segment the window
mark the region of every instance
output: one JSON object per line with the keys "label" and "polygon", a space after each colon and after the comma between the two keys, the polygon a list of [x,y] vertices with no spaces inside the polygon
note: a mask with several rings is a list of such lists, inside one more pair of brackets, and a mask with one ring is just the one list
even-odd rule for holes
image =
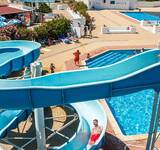
{"label": "window", "polygon": [[110,1],[110,4],[115,4],[115,1]]}
{"label": "window", "polygon": [[106,0],[103,0],[103,3],[106,3]]}

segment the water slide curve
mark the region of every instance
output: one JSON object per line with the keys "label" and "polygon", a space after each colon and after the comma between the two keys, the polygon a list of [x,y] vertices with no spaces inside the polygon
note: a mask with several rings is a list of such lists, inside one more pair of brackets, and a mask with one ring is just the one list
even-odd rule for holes
{"label": "water slide curve", "polygon": [[29,66],[30,64],[31,63],[37,59],[39,59],[38,58],[40,54],[40,49],[41,45],[38,43],[26,41],[1,41],[0,44],[0,76],[6,76],[10,74],[10,73],[14,71],[18,71],[25,67]]}
{"label": "water slide curve", "polygon": [[[69,71],[58,73],[32,79],[20,80],[16,81],[12,80],[0,80],[0,97],[2,98],[0,102],[0,108],[5,109],[29,109],[42,107],[46,107],[59,104],[63,104],[86,101],[97,99],[123,95],[142,90],[147,89],[153,89],[160,88],[160,65],[159,58],[160,50],[151,50],[126,59],[112,65],[104,67],[89,69],[74,71]],[[2,52],[6,50],[10,51],[10,48],[14,50],[21,49],[22,53],[18,55],[12,56],[12,60],[10,59],[1,64],[0,71],[0,75],[6,69],[18,70],[19,65],[28,65],[33,57],[38,57],[38,53],[40,46],[38,43],[33,43],[29,42],[24,44],[23,41],[14,41],[9,44],[10,47],[7,47],[5,42],[0,43],[0,49]],[[37,51],[32,52],[31,49],[37,49]],[[3,53],[0,54],[3,58]],[[14,59],[17,59],[16,64]],[[12,100],[14,96],[16,99]],[[23,55],[25,57],[19,57]]]}
{"label": "water slide curve", "polygon": [[[160,65],[159,58],[160,50],[152,50],[145,52],[121,61],[112,65],[107,66],[98,68],[81,70],[77,71],[71,71],[59,73],[52,74],[47,76],[39,77],[34,79],[18,80],[0,80],[0,95],[1,99],[0,104],[0,108],[5,109],[30,109],[35,108],[52,106],[53,105],[87,101],[101,98],[105,98],[127,94],[150,88],[155,89],[160,89]],[[34,42],[22,41],[7,41],[5,42],[0,42],[0,75],[7,76],[10,72],[19,70],[24,67],[28,65],[39,57],[40,51],[40,44]],[[94,113],[96,109],[97,111],[95,118],[99,118],[103,117],[97,115],[104,111],[98,110],[98,103],[94,102],[87,102],[87,104],[73,104],[73,105],[81,116],[81,122],[85,127],[86,133],[90,132],[92,121],[89,114],[88,118],[87,115],[86,117],[87,112],[83,111],[86,106],[86,110],[88,109],[95,108]],[[67,145],[66,149],[70,145],[76,144],[80,137],[84,135],[74,137],[69,141],[74,140]],[[80,149],[86,145],[88,141],[86,138],[85,143]],[[85,118],[89,122],[87,123],[85,122]],[[79,131],[80,131],[82,126],[79,126]],[[61,147],[65,149],[65,144]]]}
{"label": "water slide curve", "polygon": [[[90,102],[86,102],[71,104],[76,110],[79,116],[80,122],[77,131],[72,137],[69,141],[58,147],[54,147],[54,149],[59,149],[63,150],[72,149],[72,147],[77,147],[77,150],[88,149],[87,146],[92,126],[92,123],[93,119],[98,118],[101,125],[102,123],[104,127],[101,136],[92,147],[89,147],[90,150],[94,149],[98,149],[101,143],[101,141],[105,132],[105,128],[107,124],[107,119],[104,110],[98,101],[88,101]],[[0,76],[6,76],[10,74],[11,72],[20,70],[24,67],[28,66],[39,57],[41,45],[38,43],[26,41],[6,41],[4,42],[0,42]],[[0,138],[2,138],[6,135],[9,130],[16,127],[16,126],[15,122],[25,119],[24,116],[26,111],[20,110],[4,110],[3,113],[0,113],[0,119],[3,120],[0,129]],[[91,113],[94,109],[94,114],[91,115],[88,111],[89,109]],[[5,97],[7,93],[4,90],[4,94],[3,96]],[[13,103],[15,103],[15,98],[13,98]],[[80,143],[79,145],[79,141],[84,141]],[[16,82],[20,82],[17,79]],[[85,109],[87,111],[84,111],[84,107]],[[4,81],[8,81],[10,80],[6,80]],[[16,96],[16,98],[18,97],[20,96]]]}

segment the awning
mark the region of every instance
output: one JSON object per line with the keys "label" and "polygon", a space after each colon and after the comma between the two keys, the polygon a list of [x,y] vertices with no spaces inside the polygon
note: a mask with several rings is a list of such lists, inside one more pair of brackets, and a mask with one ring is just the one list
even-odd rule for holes
{"label": "awning", "polygon": [[7,6],[0,6],[0,15],[14,14],[25,12],[26,11],[22,10],[15,8]]}

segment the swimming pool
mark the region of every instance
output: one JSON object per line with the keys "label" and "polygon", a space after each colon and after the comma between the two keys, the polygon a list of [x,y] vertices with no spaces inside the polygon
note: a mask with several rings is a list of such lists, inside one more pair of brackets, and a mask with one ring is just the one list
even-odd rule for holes
{"label": "swimming pool", "polygon": [[144,20],[156,21],[159,20],[160,22],[160,18],[157,16],[155,16],[145,12],[123,12],[121,13],[127,15],[127,16],[135,19],[139,21]]}
{"label": "swimming pool", "polygon": [[110,50],[110,51],[103,53],[92,58],[86,61],[86,66],[87,64],[88,68],[99,67],[109,65],[117,62],[121,60],[131,56],[139,53],[141,51],[139,50],[115,50],[117,51],[113,50]]}
{"label": "swimming pool", "polygon": [[[152,108],[153,102],[153,90],[146,90],[127,95],[116,97],[110,98],[112,99],[107,99],[106,101],[112,113],[120,128],[122,133],[125,135],[133,135],[144,134],[148,133],[149,129]],[[99,55],[87,61],[86,62],[86,63],[90,68],[95,67],[102,66],[114,63],[135,54],[139,53],[139,51],[131,50],[119,50],[115,51],[111,50],[111,51],[106,52]]]}

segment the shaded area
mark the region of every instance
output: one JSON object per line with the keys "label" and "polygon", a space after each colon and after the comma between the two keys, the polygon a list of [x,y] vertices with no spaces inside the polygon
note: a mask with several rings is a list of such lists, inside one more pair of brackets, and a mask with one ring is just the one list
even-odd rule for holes
{"label": "shaded area", "polygon": [[[58,128],[56,124],[59,123],[60,127],[62,127],[68,123],[73,120],[73,117],[68,117],[66,116],[73,115],[76,113],[75,109],[69,105],[67,106],[57,106],[61,109],[65,110],[65,114],[66,113],[64,117],[59,118],[55,118],[54,122],[52,119],[52,123],[50,122],[51,120],[47,120],[45,123],[47,127],[52,128],[59,133],[67,137],[71,138],[77,130],[79,122],[79,119],[78,119],[72,123],[62,130],[59,127]],[[59,146],[63,144],[69,140],[65,138],[58,134],[55,134],[52,138],[47,141],[47,145],[48,143],[50,147],[57,146]],[[45,110],[46,115],[44,116],[47,117],[51,117],[54,116],[50,113],[52,112],[48,113],[47,114],[47,110]],[[46,130],[46,135],[49,136],[52,132],[53,134],[53,132]],[[55,113],[54,117],[58,116]]]}
{"label": "shaded area", "polygon": [[105,141],[103,147],[102,145],[103,150],[130,150],[128,146],[122,141],[113,135],[109,133],[106,132],[105,137]]}
{"label": "shaded area", "polygon": [[[62,127],[74,118],[71,117],[67,118],[67,115],[72,115],[77,112],[72,108],[74,107],[68,106],[55,106],[53,107],[49,107],[44,109],[45,118],[46,117],[60,117],[52,120],[54,119],[45,120],[45,125],[55,131],[59,130]],[[32,117],[30,117],[25,123],[25,121],[20,123],[19,126],[20,131],[19,133],[17,129],[15,129],[9,132],[7,137],[25,137],[23,138],[30,137],[36,137],[35,124],[34,120],[34,116],[32,113]],[[73,135],[77,130],[79,122],[79,119],[77,119],[77,120],[66,128],[58,132],[70,138],[73,136]],[[55,134],[52,138],[47,141],[47,146],[59,146],[68,141],[69,140],[57,134]],[[13,146],[6,143],[0,140],[0,145],[3,149],[7,149],[16,150],[16,148],[13,148]],[[12,140],[8,140],[10,141],[16,145],[19,146],[21,146],[27,142],[29,141],[27,140],[18,140],[14,139]],[[36,149],[37,147],[36,140],[35,140],[29,144],[29,145],[25,147],[25,150],[27,150]],[[54,132],[51,132],[46,129],[46,136],[50,135],[50,134]],[[58,116],[63,116],[61,117]]]}

